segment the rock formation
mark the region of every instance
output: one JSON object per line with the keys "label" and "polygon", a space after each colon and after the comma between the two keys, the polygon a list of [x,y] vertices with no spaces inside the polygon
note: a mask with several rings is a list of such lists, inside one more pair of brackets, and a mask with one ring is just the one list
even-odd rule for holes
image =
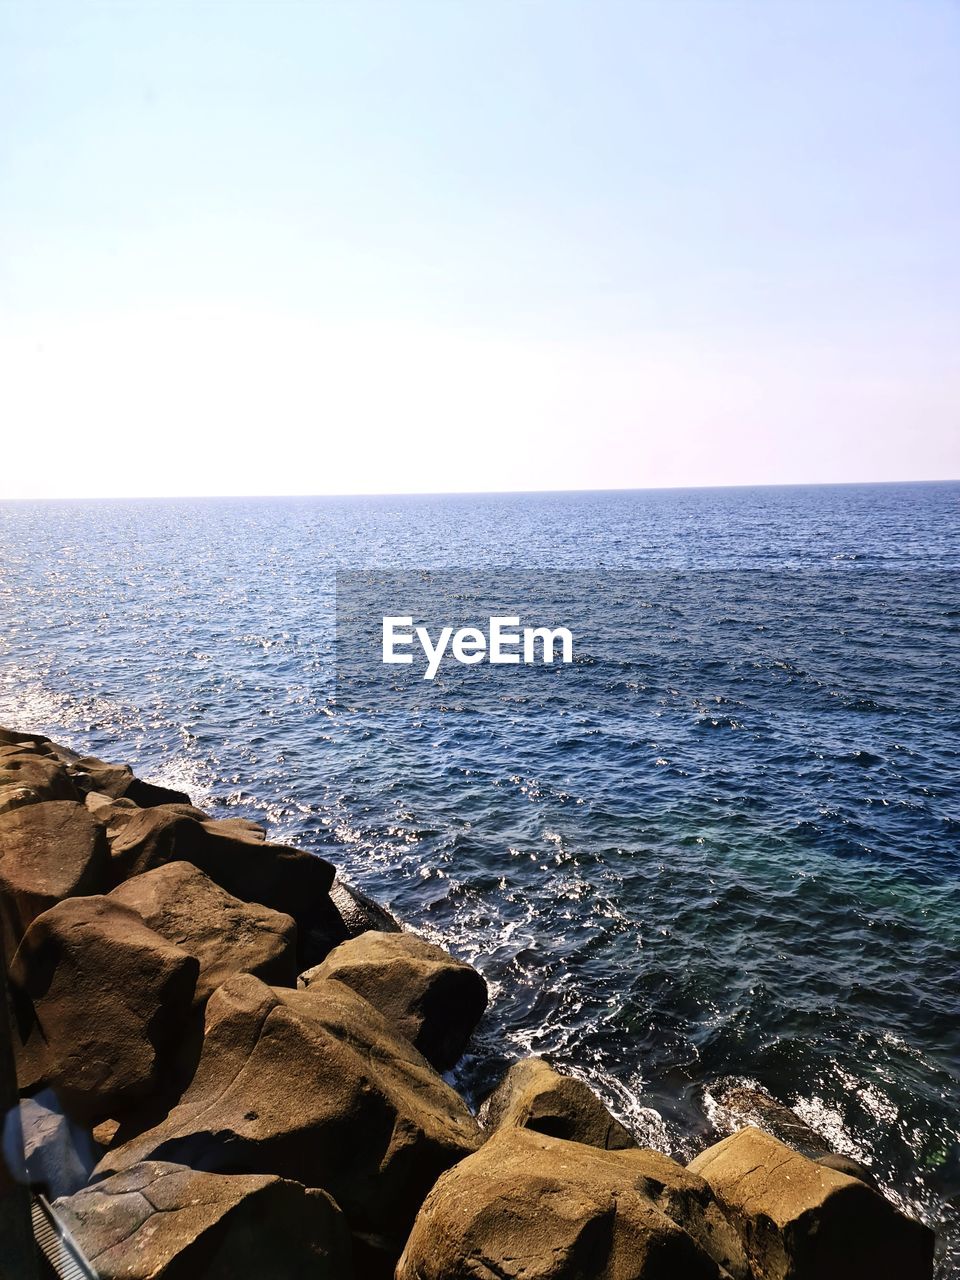
{"label": "rock formation", "polygon": [[384,1015],[438,1070],[445,1071],[456,1063],[487,1005],[486,985],[475,969],[415,935],[408,933],[367,931],[335,948],[321,964],[301,975],[300,985],[308,990],[316,983],[334,979],[359,993]]}
{"label": "rock formation", "polygon": [[608,1111],[592,1091],[582,1081],[560,1074],[540,1058],[527,1058],[513,1064],[499,1085],[485,1100],[477,1117],[486,1129],[519,1127],[600,1148],[614,1150],[631,1148],[637,1145],[631,1134]]}
{"label": "rock formation", "polygon": [[321,1191],[269,1175],[228,1176],[194,1170],[162,1162],[146,1162],[55,1202],[56,1211],[102,1280],[236,1280],[246,1276],[267,1280],[341,1280],[352,1272],[349,1235],[336,1204]]}

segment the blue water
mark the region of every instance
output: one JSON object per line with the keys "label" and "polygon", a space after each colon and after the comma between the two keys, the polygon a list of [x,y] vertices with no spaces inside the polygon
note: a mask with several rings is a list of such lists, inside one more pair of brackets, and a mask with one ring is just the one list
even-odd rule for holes
{"label": "blue water", "polygon": [[[469,497],[0,503],[0,720],[136,765],[143,775],[183,787],[211,811],[254,816],[285,838],[331,856],[349,879],[482,968],[495,996],[459,1082],[475,1096],[511,1055],[544,1052],[590,1081],[645,1142],[686,1157],[709,1137],[712,1080],[731,1075],[755,1081],[795,1108],[836,1147],[867,1161],[891,1195],[938,1227],[943,1277],[960,1275],[960,484]],[[387,570],[411,583],[463,583],[461,609],[530,597],[576,618],[577,660],[570,668],[446,672],[435,688],[377,684],[385,676],[343,643],[335,666],[337,570],[343,597],[355,569]]]}

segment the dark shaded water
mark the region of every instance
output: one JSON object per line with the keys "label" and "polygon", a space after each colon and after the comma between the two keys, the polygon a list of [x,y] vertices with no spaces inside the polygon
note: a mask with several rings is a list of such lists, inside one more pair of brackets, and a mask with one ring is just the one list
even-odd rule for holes
{"label": "dark shaded water", "polygon": [[[285,837],[329,854],[349,878],[482,967],[496,995],[461,1083],[480,1090],[500,1057],[543,1052],[590,1080],[647,1143],[686,1155],[708,1131],[711,1080],[730,1074],[759,1081],[841,1149],[868,1162],[891,1192],[939,1227],[945,1241],[943,1275],[960,1275],[960,598],[960,484],[482,497],[0,504],[0,719],[139,766],[141,773],[184,787],[208,808],[259,817]],[[334,673],[335,571],[388,567],[422,583],[422,570],[493,568],[464,608],[541,592],[577,618],[577,662],[570,668],[513,670],[502,680],[485,667],[447,672],[428,690],[376,685],[383,675],[341,647],[339,685]]]}

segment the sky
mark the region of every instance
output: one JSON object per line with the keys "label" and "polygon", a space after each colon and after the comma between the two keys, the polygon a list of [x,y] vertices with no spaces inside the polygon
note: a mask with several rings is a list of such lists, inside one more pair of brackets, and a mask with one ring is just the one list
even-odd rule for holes
{"label": "sky", "polygon": [[232,0],[0,1],[0,498],[488,491],[960,478],[960,5],[954,0],[626,0]]}

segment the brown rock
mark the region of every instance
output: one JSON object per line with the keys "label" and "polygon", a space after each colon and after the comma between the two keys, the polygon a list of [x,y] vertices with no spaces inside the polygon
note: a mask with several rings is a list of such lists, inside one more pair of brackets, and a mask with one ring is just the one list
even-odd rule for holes
{"label": "brown rock", "polygon": [[127,798],[141,807],[172,803],[190,804],[189,796],[179,791],[139,779],[128,765],[109,763],[93,756],[78,756],[64,748],[50,744],[62,760],[69,763],[69,771],[80,791],[86,793],[93,791],[106,795],[113,799]]}
{"label": "brown rock", "polygon": [[0,787],[24,788],[34,792],[42,801],[67,800],[78,801],[82,798],[64,765],[55,758],[30,751],[0,756]]}
{"label": "brown rock", "polygon": [[213,821],[201,821],[176,805],[165,805],[143,810],[125,825],[113,841],[111,852],[115,877],[120,881],[172,861],[189,861],[234,896],[248,902],[255,902],[290,915],[300,923],[319,902],[326,902],[334,871],[328,862],[303,851],[246,838],[238,839],[234,831]]}
{"label": "brown rock", "polygon": [[44,1083],[53,1087],[66,1113],[93,1123],[118,1116],[157,1089],[167,1062],[172,1061],[177,1039],[187,1022],[199,967],[198,961],[148,928],[134,911],[100,895],[67,899],[36,917],[25,934],[10,968],[10,985],[19,1028],[18,1069],[22,1089]]}
{"label": "brown rock", "polygon": [[233,1280],[248,1276],[261,1280],[340,1280],[351,1275],[349,1236],[338,1207],[323,1191],[306,1189],[297,1183],[270,1176],[230,1176],[198,1171],[163,1162],[148,1162],[54,1202],[56,1211],[102,1280]]}
{"label": "brown rock", "polygon": [[107,897],[135,910],[150,928],[197,959],[200,966],[194,1001],[204,1004],[215,989],[233,975],[250,972],[268,984],[293,987],[296,983],[296,925],[291,917],[254,903],[247,903],[229,894],[189,862],[172,862],[131,878],[112,891]]}
{"label": "brown rock", "polygon": [[397,1269],[397,1280],[476,1280],[489,1277],[505,1280],[682,1280],[714,1280],[723,1275],[747,1277],[741,1246],[706,1184],[663,1155],[642,1149],[607,1151],[517,1128],[499,1130],[480,1150],[441,1176],[419,1213]]}
{"label": "brown rock", "polygon": [[0,747],[18,746],[24,749],[40,749],[53,747],[50,741],[45,735],[32,734],[7,727],[0,726]]}
{"label": "brown rock", "polygon": [[446,1070],[458,1060],[487,1003],[486,983],[475,969],[413,934],[368,931],[336,947],[320,965],[301,975],[300,984],[308,989],[314,982],[333,979],[353,989],[378,1009],[438,1070]]}
{"label": "brown rock", "polygon": [[30,787],[6,785],[0,787],[0,815],[26,805],[39,803],[42,799],[41,795]]}
{"label": "brown rock", "polygon": [[484,1128],[522,1127],[552,1136],[611,1150],[626,1149],[638,1146],[633,1137],[611,1114],[585,1083],[556,1071],[543,1060],[535,1057],[521,1060],[513,1064],[500,1084],[483,1103],[478,1118]]}
{"label": "brown rock", "polygon": [[88,792],[84,798],[84,804],[94,821],[105,830],[108,841],[112,842],[123,828],[141,809],[131,801],[124,798],[113,800],[101,793]]}
{"label": "brown rock", "polygon": [[65,898],[99,892],[107,886],[109,859],[106,841],[103,834],[82,805],[69,801],[47,801],[12,810],[0,817],[0,910],[3,914],[5,940],[9,955],[15,949],[27,928],[36,917]]}
{"label": "brown rock", "polygon": [[146,781],[135,776],[123,794],[124,798],[131,799],[142,807],[170,804],[191,804],[190,796],[182,791]]}
{"label": "brown rock", "polygon": [[111,764],[92,756],[84,756],[77,759],[71,770],[74,781],[83,793],[87,793],[91,791],[105,795],[114,800],[121,799],[134,779],[134,774],[130,766],[123,764]]}
{"label": "brown rock", "polygon": [[207,1006],[207,1029],[197,1074],[181,1102],[160,1125],[105,1155],[97,1173],[113,1173],[146,1159],[164,1159],[215,1171],[272,1173],[327,1190],[341,1206],[355,1233],[377,1239],[380,1249],[397,1255],[421,1202],[438,1175],[475,1148],[479,1140],[477,1125],[461,1100],[371,1005],[339,982],[324,982],[302,991],[268,987],[247,974],[228,981],[214,993]]}
{"label": "brown rock", "polygon": [[925,1226],[900,1214],[885,1199],[858,1180],[813,1162],[757,1128],[748,1127],[704,1151],[688,1167],[707,1181],[739,1231],[755,1273],[762,1280],[908,1280],[927,1280],[932,1274],[934,1236]]}

